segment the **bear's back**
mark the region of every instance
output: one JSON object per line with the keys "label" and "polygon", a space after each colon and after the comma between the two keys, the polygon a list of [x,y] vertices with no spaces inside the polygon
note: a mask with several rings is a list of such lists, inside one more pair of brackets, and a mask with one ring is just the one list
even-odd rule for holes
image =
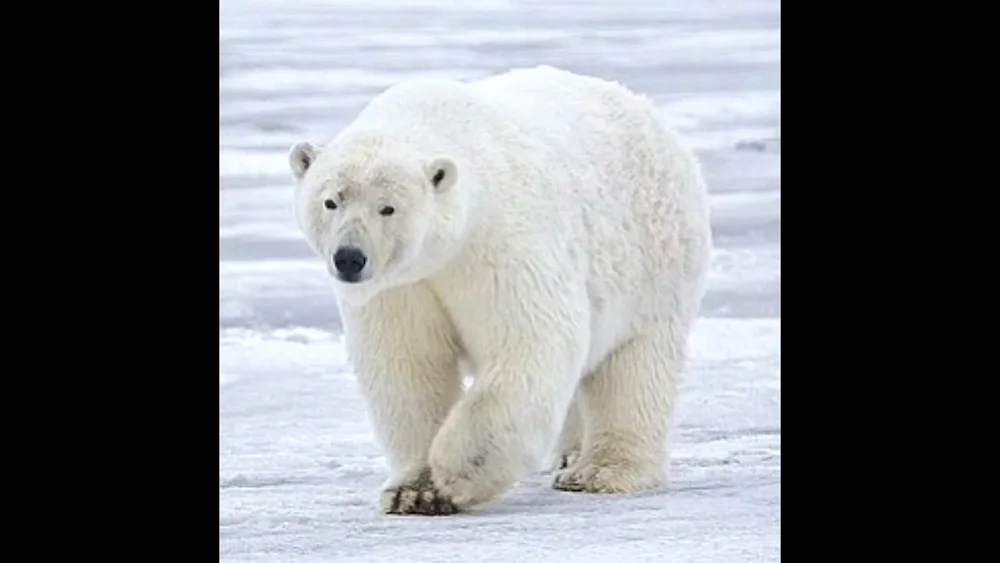
{"label": "bear's back", "polygon": [[589,122],[604,131],[621,120],[659,120],[656,108],[649,100],[632,92],[620,84],[591,76],[580,75],[548,66],[515,69],[503,74],[468,83],[469,89],[500,110],[523,116],[529,121],[528,125],[538,132],[564,126],[577,130]]}

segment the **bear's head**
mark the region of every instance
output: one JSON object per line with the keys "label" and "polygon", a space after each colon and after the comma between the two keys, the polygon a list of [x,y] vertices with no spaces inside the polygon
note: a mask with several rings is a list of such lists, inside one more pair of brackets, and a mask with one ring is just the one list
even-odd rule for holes
{"label": "bear's head", "polygon": [[297,142],[289,152],[289,164],[297,183],[296,216],[300,227],[313,250],[324,260],[342,295],[355,302],[366,300],[383,289],[428,278],[444,267],[464,241],[469,220],[469,188],[474,179],[460,171],[453,158],[417,152],[405,143],[393,142],[378,134],[338,139],[324,147],[306,141]]}

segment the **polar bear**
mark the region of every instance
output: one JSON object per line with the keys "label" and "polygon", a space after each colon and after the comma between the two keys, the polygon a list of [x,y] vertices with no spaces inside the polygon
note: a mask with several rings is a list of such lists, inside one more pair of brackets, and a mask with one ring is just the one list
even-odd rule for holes
{"label": "polar bear", "polygon": [[[382,513],[440,515],[480,508],[502,496],[557,447],[566,465],[554,480],[555,489],[596,493],[632,493],[661,487],[666,479],[668,426],[684,362],[687,337],[700,310],[711,242],[707,193],[698,161],[661,119],[655,104],[615,83],[546,66],[518,69],[475,82],[420,78],[394,85],[373,99],[339,135],[323,146],[302,140],[290,148],[289,163],[296,182],[296,218],[310,246],[327,264],[344,329],[346,346],[377,437],[392,472],[378,499]],[[463,365],[476,374],[468,391],[461,386]]]}

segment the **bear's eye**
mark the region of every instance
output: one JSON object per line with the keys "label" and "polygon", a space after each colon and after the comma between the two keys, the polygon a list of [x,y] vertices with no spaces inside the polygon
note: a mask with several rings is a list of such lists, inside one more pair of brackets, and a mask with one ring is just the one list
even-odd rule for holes
{"label": "bear's eye", "polygon": [[391,216],[395,211],[394,207],[390,206],[383,206],[379,211],[380,215],[385,216]]}
{"label": "bear's eye", "polygon": [[336,202],[332,199],[326,199],[324,202],[324,206],[326,209],[333,210],[337,208],[337,206]]}

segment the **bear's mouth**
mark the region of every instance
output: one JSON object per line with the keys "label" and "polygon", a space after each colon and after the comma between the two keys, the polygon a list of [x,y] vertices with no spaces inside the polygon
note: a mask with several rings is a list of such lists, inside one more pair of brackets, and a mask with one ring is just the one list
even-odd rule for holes
{"label": "bear's mouth", "polygon": [[348,272],[338,271],[332,263],[327,263],[327,272],[337,282],[347,285],[360,285],[370,280],[371,276],[368,267],[359,272]]}
{"label": "bear's mouth", "polygon": [[371,271],[367,268],[359,272],[348,272],[338,271],[332,263],[327,264],[328,274],[337,282],[345,285],[354,286],[358,286],[370,281],[371,277]]}
{"label": "bear's mouth", "polygon": [[334,277],[339,281],[346,284],[357,284],[365,282],[369,278],[361,273],[357,274],[350,274],[338,272],[335,272]]}

